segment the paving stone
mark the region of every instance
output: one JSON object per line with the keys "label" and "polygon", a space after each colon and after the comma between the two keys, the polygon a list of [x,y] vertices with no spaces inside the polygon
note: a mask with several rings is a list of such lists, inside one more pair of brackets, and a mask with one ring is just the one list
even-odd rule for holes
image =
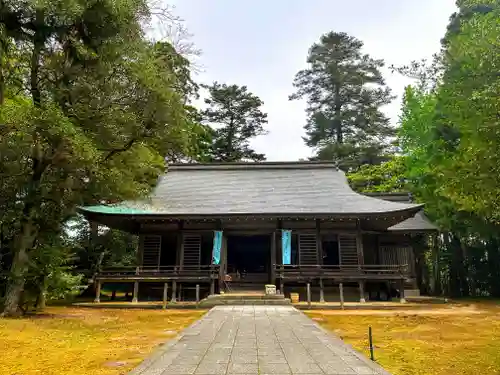
{"label": "paving stone", "polygon": [[267,355],[263,356],[259,356],[258,359],[259,363],[284,363],[284,364],[288,363],[284,355]]}
{"label": "paving stone", "polygon": [[258,359],[257,355],[247,355],[233,356],[233,354],[230,358],[230,362],[237,363],[258,363]]}
{"label": "paving stone", "polygon": [[187,364],[191,365],[193,364],[197,364],[201,361],[204,356],[202,355],[191,356],[182,354],[178,356],[173,359],[172,364],[180,365],[181,364]]}
{"label": "paving stone", "polygon": [[258,374],[258,364],[256,363],[229,363],[228,369],[226,370],[230,373],[241,374]]}
{"label": "paving stone", "polygon": [[230,355],[206,355],[202,360],[202,362],[207,363],[213,363],[226,364],[230,362]]}
{"label": "paving stone", "polygon": [[231,306],[227,305],[214,308],[192,327],[185,330],[178,341],[163,345],[158,353],[142,363],[132,375],[220,375],[252,375],[259,374],[288,375],[292,374],[317,375],[390,375],[375,364],[363,358],[341,340],[323,330],[314,322],[291,306]]}
{"label": "paving stone", "polygon": [[276,348],[272,347],[274,348],[259,348],[258,347],[257,352],[259,356],[280,355],[284,355],[284,353],[282,349],[280,348]]}
{"label": "paving stone", "polygon": [[307,354],[303,354],[305,355],[297,356],[291,356],[293,357],[288,356],[286,357],[290,365],[292,364],[296,364],[296,363],[300,364],[304,363],[305,364],[312,363],[316,363],[317,361]]}
{"label": "paving stone", "polygon": [[204,375],[225,375],[227,371],[227,364],[209,363],[201,363],[198,367],[195,372],[195,374]]}
{"label": "paving stone", "polygon": [[282,374],[291,374],[290,368],[288,364],[266,363],[259,363],[259,373]]}
{"label": "paving stone", "polygon": [[357,375],[375,375],[379,373],[375,370],[369,367],[365,366],[353,366],[352,368]]}
{"label": "paving stone", "polygon": [[190,374],[194,374],[197,367],[197,365],[189,365],[185,364],[183,365],[171,365],[167,366],[162,374],[163,375],[178,375],[182,374],[183,375]]}
{"label": "paving stone", "polygon": [[324,373],[330,375],[336,375],[340,374],[345,375],[356,374],[356,372],[349,366],[344,363],[338,364],[325,364],[319,363],[319,366]]}
{"label": "paving stone", "polygon": [[289,366],[293,374],[309,374],[320,373],[323,371],[322,370],[317,364],[313,363],[298,363],[300,362],[290,363],[289,361]]}

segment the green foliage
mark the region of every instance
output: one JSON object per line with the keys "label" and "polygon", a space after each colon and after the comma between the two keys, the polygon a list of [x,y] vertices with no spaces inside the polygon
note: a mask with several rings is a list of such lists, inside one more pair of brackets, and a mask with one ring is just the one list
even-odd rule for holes
{"label": "green foliage", "polygon": [[406,173],[407,171],[404,158],[397,156],[389,161],[376,165],[363,165],[348,175],[348,179],[351,186],[354,190],[361,192],[407,192],[409,187],[407,183]]}
{"label": "green foliage", "polygon": [[2,195],[0,202],[0,221],[3,233],[2,251],[7,248],[11,265],[6,300],[6,314],[15,313],[32,260],[45,232],[59,233],[64,222],[74,215],[77,205],[141,198],[147,194],[165,168],[165,157],[172,154],[185,158],[195,158],[204,152],[196,139],[204,130],[188,100],[198,89],[190,77],[188,61],[181,56],[166,42],[151,43],[145,37],[141,27],[149,18],[149,9],[146,1],[139,0],[61,1],[5,1],[0,8],[1,31],[0,98],[0,167]]}
{"label": "green foliage", "polygon": [[209,97],[204,100],[208,107],[202,113],[203,121],[212,127],[213,144],[211,148],[211,160],[216,162],[257,161],[265,160],[265,155],[257,153],[250,148],[249,142],[252,138],[266,133],[264,126],[267,122],[267,114],[263,113],[261,109],[263,102],[256,96],[248,91],[247,86],[228,85],[215,82],[210,86],[204,86],[208,91]]}
{"label": "green foliage", "polygon": [[307,60],[309,67],[297,73],[294,82],[296,93],[290,96],[291,100],[307,97],[307,110],[308,120],[305,126],[306,134],[304,140],[309,147],[313,147],[317,153],[317,159],[338,161],[342,168],[351,169],[366,163],[375,164],[386,159],[386,154],[390,148],[389,137],[395,134],[388,119],[379,109],[393,100],[390,89],[386,86],[380,70],[384,65],[384,61],[374,59],[360,51],[364,44],[357,39],[344,33],[331,32],[322,36],[319,42],[310,48]]}

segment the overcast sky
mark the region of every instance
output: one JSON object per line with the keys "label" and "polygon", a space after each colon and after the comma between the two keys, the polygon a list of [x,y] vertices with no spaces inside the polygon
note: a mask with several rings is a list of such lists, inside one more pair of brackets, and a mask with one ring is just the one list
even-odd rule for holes
{"label": "overcast sky", "polygon": [[[292,85],[294,75],[301,69],[305,68],[308,49],[322,34],[331,31],[348,33],[364,42],[364,51],[373,57],[384,59],[388,65],[400,65],[431,56],[438,51],[450,16],[455,10],[454,0],[276,0],[173,0],[168,2],[175,5],[175,14],[182,18],[192,37],[192,41],[202,52],[198,63],[202,69],[195,79],[200,83],[209,83],[216,81],[229,84],[245,85],[264,101],[264,111],[268,113],[267,135],[256,138],[252,143],[256,151],[265,153],[269,161],[294,160],[310,156],[311,152],[302,142],[303,128],[305,123],[304,102],[288,101],[288,96],[294,91]],[[387,71],[385,75],[387,82],[398,98],[385,110],[396,126],[401,104],[401,95],[408,80]]]}

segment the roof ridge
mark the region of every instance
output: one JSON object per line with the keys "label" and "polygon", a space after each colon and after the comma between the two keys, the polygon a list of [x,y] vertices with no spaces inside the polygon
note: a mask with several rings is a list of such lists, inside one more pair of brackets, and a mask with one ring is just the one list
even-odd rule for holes
{"label": "roof ridge", "polygon": [[339,171],[337,163],[328,161],[267,161],[265,162],[239,162],[195,163],[175,163],[167,165],[167,170],[174,170],[178,171],[183,170],[187,170],[191,171],[196,170],[246,170],[251,169],[253,170],[260,169],[331,169]]}

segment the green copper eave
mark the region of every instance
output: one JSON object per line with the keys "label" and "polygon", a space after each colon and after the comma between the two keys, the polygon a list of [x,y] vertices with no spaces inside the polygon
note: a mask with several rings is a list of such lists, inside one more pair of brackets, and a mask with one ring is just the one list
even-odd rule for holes
{"label": "green copper eave", "polygon": [[134,208],[121,205],[97,205],[91,206],[79,207],[79,210],[85,212],[89,213],[106,214],[114,214],[131,215],[135,215],[140,214],[146,215],[158,213],[157,211],[151,210]]}

